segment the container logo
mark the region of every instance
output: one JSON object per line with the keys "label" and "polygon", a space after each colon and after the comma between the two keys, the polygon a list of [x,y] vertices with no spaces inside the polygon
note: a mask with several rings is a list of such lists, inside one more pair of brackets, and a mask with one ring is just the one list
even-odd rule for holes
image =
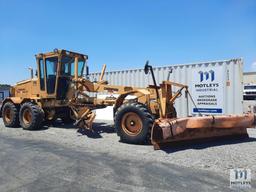
{"label": "container logo", "polygon": [[224,88],[223,84],[224,80],[224,73],[223,66],[218,66],[210,67],[210,66],[206,68],[199,67],[201,68],[195,68],[192,70],[192,74],[193,74],[195,78],[193,78],[192,83],[192,95],[195,101],[196,107],[192,108],[192,114],[202,113],[205,114],[223,114],[224,112],[223,106],[224,100],[223,102],[224,94]]}
{"label": "container logo", "polygon": [[215,77],[214,71],[213,70],[209,70],[211,71],[205,72],[200,71],[198,72],[200,77],[200,82],[209,80],[209,77],[211,82],[214,81]]}

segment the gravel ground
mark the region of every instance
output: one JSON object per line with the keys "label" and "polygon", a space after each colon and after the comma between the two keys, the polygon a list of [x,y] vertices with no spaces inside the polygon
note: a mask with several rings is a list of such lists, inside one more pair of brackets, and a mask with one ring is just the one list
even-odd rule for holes
{"label": "gravel ground", "polygon": [[97,152],[125,159],[139,159],[145,162],[149,161],[169,163],[192,168],[212,171],[225,174],[225,175],[229,176],[229,168],[249,168],[252,172],[252,180],[256,174],[256,129],[248,129],[250,138],[243,140],[214,141],[188,145],[177,147],[171,147],[171,146],[164,150],[157,150],[155,151],[151,145],[132,145],[119,142],[119,139],[111,126],[112,122],[96,122],[94,125],[96,132],[92,133],[81,131],[71,125],[66,126],[59,123],[53,127],[45,127],[44,129],[36,131],[27,131],[20,128],[5,128],[1,118],[0,121],[0,135],[11,138],[30,139],[53,142],[57,144],[71,148],[93,152]]}
{"label": "gravel ground", "polygon": [[[129,156],[124,160],[118,156],[113,156],[109,154],[97,152],[89,152],[86,148],[78,149],[80,148],[73,149],[56,143],[31,139],[12,138],[4,136],[0,134],[0,192],[33,192],[37,191],[44,192],[73,192],[95,191],[114,192],[125,191],[129,192],[133,191],[137,192],[168,192],[172,191],[176,192],[185,191],[195,192],[202,191],[206,192],[219,191],[224,192],[235,191],[237,189],[229,189],[229,178],[222,174],[210,171],[195,169],[168,163],[158,162],[147,162],[141,161],[139,156],[137,159],[129,159]],[[252,189],[256,189],[256,186],[252,184]],[[248,191],[248,188],[241,191]]]}

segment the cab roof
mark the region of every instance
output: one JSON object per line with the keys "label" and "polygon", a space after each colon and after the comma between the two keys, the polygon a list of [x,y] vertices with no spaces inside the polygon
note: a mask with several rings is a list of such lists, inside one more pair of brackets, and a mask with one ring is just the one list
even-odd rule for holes
{"label": "cab roof", "polygon": [[87,59],[88,59],[88,55],[83,54],[75,52],[62,49],[55,49],[51,52],[44,53],[40,53],[36,55],[35,54],[36,58],[51,57],[61,55],[67,55],[73,57],[77,56],[81,58],[81,57]]}

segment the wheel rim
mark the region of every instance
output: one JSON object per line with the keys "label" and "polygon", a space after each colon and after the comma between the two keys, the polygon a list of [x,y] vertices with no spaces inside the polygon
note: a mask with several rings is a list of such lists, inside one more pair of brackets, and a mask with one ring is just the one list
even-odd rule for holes
{"label": "wheel rim", "polygon": [[24,124],[29,125],[32,121],[32,114],[30,110],[29,109],[25,109],[23,113],[23,117],[22,117]]}
{"label": "wheel rim", "polygon": [[4,117],[6,122],[9,123],[11,122],[12,117],[11,108],[7,107],[4,112]]}
{"label": "wheel rim", "polygon": [[135,113],[133,112],[130,112],[126,113],[123,117],[121,122],[121,126],[125,133],[131,136],[135,136],[139,134],[142,130],[143,125],[142,122],[141,118]]}

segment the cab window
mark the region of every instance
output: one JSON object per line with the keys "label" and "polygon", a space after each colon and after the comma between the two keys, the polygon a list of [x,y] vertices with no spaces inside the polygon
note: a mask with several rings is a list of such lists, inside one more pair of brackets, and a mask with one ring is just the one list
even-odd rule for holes
{"label": "cab window", "polygon": [[[62,56],[61,63],[62,64],[61,71],[61,75],[70,76],[74,76],[75,70],[74,72],[75,66],[74,61],[75,63],[75,59],[74,57],[64,56],[63,58]],[[84,60],[80,59],[78,61],[78,76],[82,76],[83,74],[84,66],[84,62],[85,64]]]}
{"label": "cab window", "polygon": [[40,88],[43,92],[45,89],[45,83],[44,79],[45,81],[44,74],[44,64],[43,59],[40,59],[39,62],[39,71],[40,75],[39,73],[40,84]]}
{"label": "cab window", "polygon": [[53,94],[55,92],[56,78],[57,71],[58,57],[53,57],[51,58],[47,58],[45,59],[46,67],[46,75],[47,89],[47,93],[49,94]]}

